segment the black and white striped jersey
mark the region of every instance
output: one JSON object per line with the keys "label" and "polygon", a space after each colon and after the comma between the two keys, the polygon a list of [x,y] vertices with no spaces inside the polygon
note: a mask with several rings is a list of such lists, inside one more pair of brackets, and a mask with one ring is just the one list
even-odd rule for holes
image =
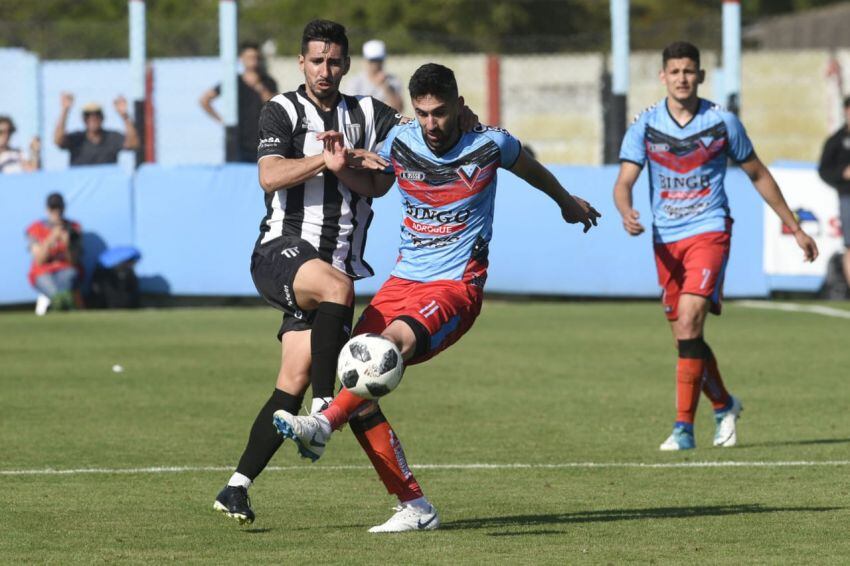
{"label": "black and white striped jersey", "polygon": [[[373,276],[373,270],[363,258],[368,228],[372,219],[371,199],[354,194],[330,172],[326,171],[300,185],[265,195],[267,212],[260,226],[260,235],[257,246],[283,236],[297,237],[307,241],[317,249],[321,258],[353,278]],[[273,156],[296,159],[322,154],[323,144],[315,138],[317,133],[332,130],[343,132],[346,147],[374,151],[401,118],[394,109],[370,97],[342,96],[334,109],[324,112],[311,101],[303,85],[295,91],[277,95],[263,106],[259,123],[258,159]]]}

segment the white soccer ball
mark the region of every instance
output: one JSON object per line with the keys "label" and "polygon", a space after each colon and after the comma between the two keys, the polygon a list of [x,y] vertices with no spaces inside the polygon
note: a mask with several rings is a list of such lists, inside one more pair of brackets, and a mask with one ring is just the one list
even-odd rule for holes
{"label": "white soccer ball", "polygon": [[343,346],[338,359],[337,375],[342,385],[358,396],[369,399],[376,399],[393,391],[401,381],[404,369],[401,353],[393,342],[377,334],[363,334],[354,337]]}

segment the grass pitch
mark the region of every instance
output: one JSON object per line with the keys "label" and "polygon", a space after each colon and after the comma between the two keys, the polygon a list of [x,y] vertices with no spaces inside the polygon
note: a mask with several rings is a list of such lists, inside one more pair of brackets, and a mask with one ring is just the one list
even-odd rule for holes
{"label": "grass pitch", "polygon": [[[684,454],[658,452],[674,418],[674,350],[660,307],[652,303],[487,303],[477,325],[461,342],[427,364],[409,369],[399,390],[382,403],[430,500],[441,510],[442,530],[376,537],[365,530],[389,517],[394,502],[384,491],[349,431],[337,434],[319,464],[302,463],[288,442],[272,461],[251,492],[258,520],[246,529],[212,511],[212,501],[238,459],[257,410],[271,392],[278,366],[277,315],[272,309],[204,309],[56,314],[39,319],[28,313],[0,313],[0,475],[5,508],[0,515],[0,563],[53,563],[94,562],[436,564],[688,563],[845,563],[850,555],[848,486],[850,425],[846,410],[850,320],[727,305],[723,318],[710,320],[707,334],[730,389],[744,401],[738,448],[713,449],[711,408],[704,398],[697,419],[697,449]],[[751,464],[737,467],[673,466],[731,461]]]}

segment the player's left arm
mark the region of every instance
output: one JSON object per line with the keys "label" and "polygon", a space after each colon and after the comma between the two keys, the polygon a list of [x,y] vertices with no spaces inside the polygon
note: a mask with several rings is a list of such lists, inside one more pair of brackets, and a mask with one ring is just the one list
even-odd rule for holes
{"label": "player's left arm", "polygon": [[534,158],[529,155],[524,149],[520,149],[519,154],[514,164],[509,170],[548,196],[557,203],[561,210],[562,215],[565,221],[572,224],[577,223],[582,223],[584,227],[583,232],[587,232],[593,226],[597,226],[597,220],[602,215],[586,201],[569,193],[559,182],[555,176]]}
{"label": "player's left arm", "polygon": [[363,196],[370,197],[380,197],[387,193],[391,187],[395,179],[393,174],[384,171],[388,164],[381,156],[375,154],[374,159],[362,164],[360,168],[351,167],[351,152],[344,145],[344,140],[341,132],[331,131],[318,133],[316,139],[324,143],[323,156],[326,168],[336,176],[349,189]]}
{"label": "player's left arm", "polygon": [[774,211],[780,219],[793,233],[799,247],[803,250],[806,261],[814,261],[818,255],[817,243],[808,235],[802,229],[794,214],[790,209],[775,179],[768,169],[758,157],[753,155],[751,159],[740,164],[741,167],[748,176],[763,199]]}

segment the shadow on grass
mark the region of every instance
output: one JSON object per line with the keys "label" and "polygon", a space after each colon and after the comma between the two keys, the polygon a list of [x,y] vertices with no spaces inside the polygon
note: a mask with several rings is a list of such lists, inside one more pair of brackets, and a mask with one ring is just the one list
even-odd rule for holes
{"label": "shadow on grass", "polygon": [[850,438],[828,438],[824,439],[797,440],[783,441],[769,441],[752,443],[748,442],[739,446],[739,448],[762,447],[793,446],[820,445],[845,444],[850,442]]}
{"label": "shadow on grass", "polygon": [[271,532],[274,530],[270,528],[249,528],[247,529],[243,529],[243,532],[251,534],[259,534]]}
{"label": "shadow on grass", "polygon": [[[567,524],[626,521],[652,519],[675,519],[699,517],[796,512],[824,512],[841,510],[845,507],[774,507],[757,504],[743,504],[741,505],[727,505],[680,507],[671,507],[586,511],[559,514],[519,515],[467,519],[448,522],[441,525],[441,530],[492,529],[511,527],[537,527]],[[563,534],[561,530],[539,529],[488,533],[492,536]]]}

